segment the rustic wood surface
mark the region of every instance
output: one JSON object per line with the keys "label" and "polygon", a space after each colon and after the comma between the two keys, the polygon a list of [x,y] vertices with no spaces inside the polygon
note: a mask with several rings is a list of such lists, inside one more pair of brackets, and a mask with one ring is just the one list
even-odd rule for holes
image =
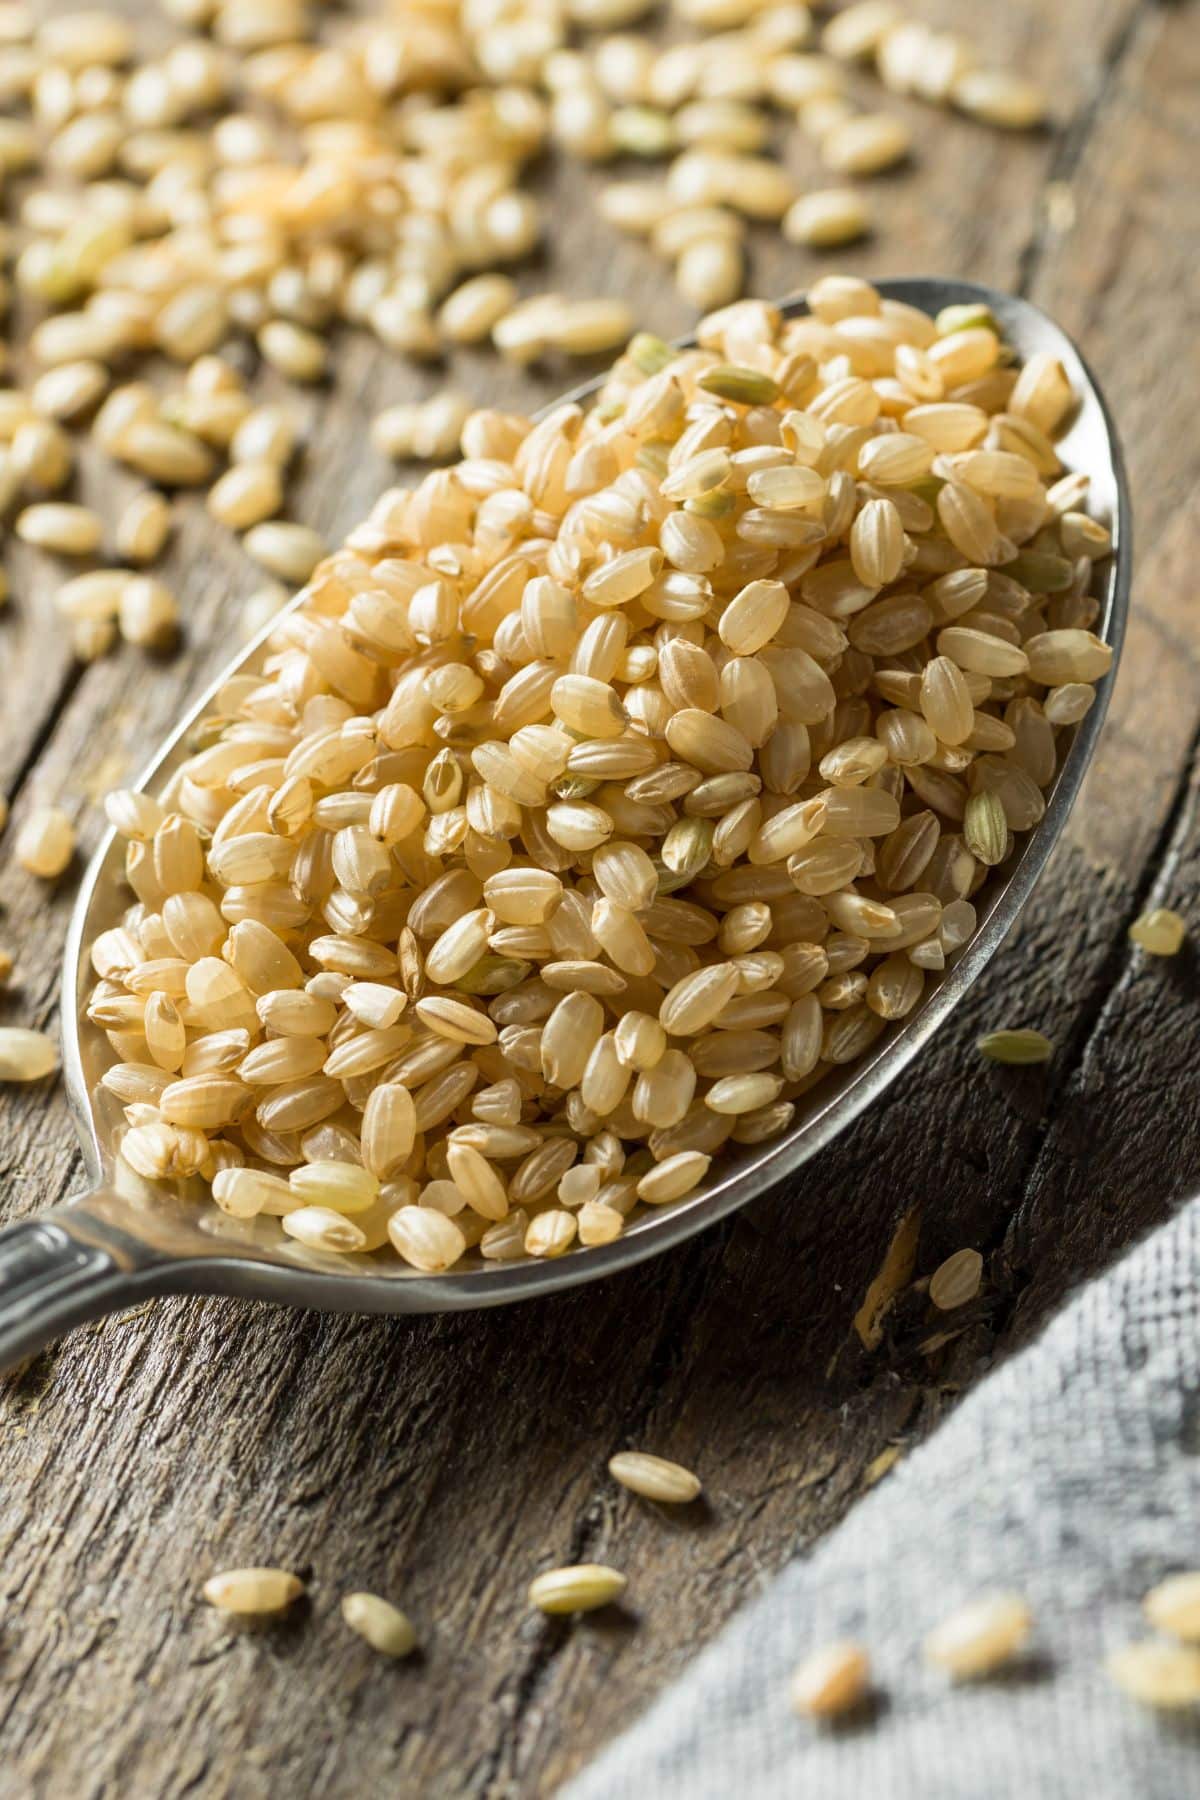
{"label": "rustic wood surface", "polygon": [[[1200,1064],[1195,1056],[1196,954],[1162,964],[1131,952],[1125,930],[1148,899],[1195,910],[1200,692],[1194,593],[1200,546],[1195,267],[1200,7],[1143,0],[1064,0],[1056,7],[924,0],[920,15],[976,27],[987,48],[1041,74],[1066,121],[1060,133],[1013,141],[913,105],[918,166],[875,187],[889,227],[840,264],[870,274],[945,271],[1019,289],[1052,311],[1085,348],[1121,422],[1134,480],[1138,546],[1135,614],[1108,730],[1087,790],[1021,930],[934,1045],[877,1106],[792,1185],[663,1260],[562,1299],[495,1313],[415,1321],[325,1317],[230,1301],[162,1301],[78,1332],[7,1384],[0,1399],[1,1794],[17,1796],[548,1795],[645,1705],[776,1566],[831,1528],[871,1480],[927,1433],[998,1355],[1030,1336],[1071,1287],[1169,1212],[1200,1175]],[[99,830],[93,799],[138,761],[235,643],[240,600],[257,582],[235,544],[189,502],[168,564],[188,621],[183,654],[157,665],[127,650],[83,671],[72,663],[53,619],[53,567],[31,553],[5,552],[16,598],[1,620],[0,773],[17,825],[35,801],[59,800],[79,817],[85,848]],[[360,516],[388,473],[365,441],[369,410],[435,385],[349,336],[298,486],[297,511],[335,536]],[[552,252],[528,280],[629,295],[649,326],[669,334],[690,322],[648,254],[597,226],[578,174],[551,176]],[[984,1292],[940,1347],[919,1287],[900,1295],[874,1354],[857,1343],[851,1322],[898,1222],[919,1207],[915,1277],[964,1244],[985,1252]],[[7,1216],[24,1216],[72,1191],[80,1165],[60,1091],[7,1091],[0,1102],[0,1163]],[[0,871],[0,938],[20,955],[4,1021],[52,1023],[72,879],[47,891],[9,857]],[[213,1567],[277,1561],[308,1576],[310,1600],[285,1628],[231,1637],[197,1598]],[[630,1574],[628,1608],[574,1627],[529,1616],[523,1596],[532,1572],[571,1559],[614,1561]],[[707,1503],[669,1517],[612,1486],[603,1465],[624,1445],[656,1448],[703,1472]],[[411,1665],[387,1665],[341,1627],[336,1600],[351,1585],[399,1595],[419,1625],[424,1651]],[[981,1068],[970,1046],[983,1027],[1037,1024],[1060,1046],[1046,1070],[1010,1074]],[[518,378],[484,355],[463,355],[454,374],[482,399],[548,396],[565,372]],[[757,292],[801,286],[819,265],[763,235],[754,252]],[[89,462],[80,488],[108,511],[133,484]]]}

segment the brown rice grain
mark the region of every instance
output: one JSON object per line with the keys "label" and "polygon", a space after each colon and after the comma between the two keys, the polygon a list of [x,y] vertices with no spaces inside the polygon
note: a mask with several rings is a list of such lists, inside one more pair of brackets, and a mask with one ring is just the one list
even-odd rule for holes
{"label": "brown rice grain", "polygon": [[813,1718],[822,1719],[838,1716],[860,1704],[866,1694],[870,1679],[870,1665],[867,1653],[861,1645],[851,1640],[841,1640],[811,1652],[796,1669],[791,1682],[791,1702],[796,1711]]}
{"label": "brown rice grain", "polygon": [[971,1680],[987,1676],[1016,1658],[1025,1647],[1033,1627],[1032,1615],[1026,1602],[1015,1593],[995,1592],[971,1601],[952,1614],[925,1637],[924,1646],[925,1657],[956,1680]]}
{"label": "brown rice grain", "polygon": [[1188,1643],[1200,1643],[1200,1572],[1186,1571],[1168,1577],[1149,1591],[1143,1599],[1143,1609],[1149,1622],[1159,1630]]}
{"label": "brown rice grain", "polygon": [[690,1503],[702,1491],[699,1477],[678,1463],[644,1452],[628,1451],[615,1454],[608,1462],[609,1473],[623,1486],[643,1497],[662,1504],[677,1505]]}
{"label": "brown rice grain", "polygon": [[397,1210],[388,1221],[387,1229],[392,1245],[403,1260],[424,1273],[439,1273],[449,1268],[463,1256],[467,1240],[453,1220],[427,1208],[406,1205]]}
{"label": "brown rice grain", "polygon": [[567,1252],[577,1234],[577,1220],[571,1212],[559,1208],[537,1214],[530,1222],[525,1232],[524,1247],[527,1254],[536,1257],[555,1258]]}
{"label": "brown rice grain", "polygon": [[1028,1029],[1005,1029],[991,1032],[977,1040],[977,1049],[989,1060],[1004,1064],[1019,1066],[1039,1064],[1050,1060],[1054,1052],[1053,1042],[1039,1031]]}
{"label": "brown rice grain", "polygon": [[74,855],[76,842],[74,827],[66,814],[57,807],[38,807],[31,812],[18,831],[15,844],[16,859],[28,872],[44,880],[53,880],[63,873]]}
{"label": "brown rice grain", "polygon": [[1148,954],[1159,956],[1173,956],[1179,953],[1187,935],[1186,922],[1178,913],[1166,908],[1152,908],[1141,914],[1129,928],[1129,939]]}
{"label": "brown rice grain", "polygon": [[620,1212],[598,1200],[584,1203],[577,1215],[579,1242],[586,1247],[598,1247],[615,1241],[623,1233],[624,1219]]}
{"label": "brown rice grain", "polygon": [[297,583],[306,581],[325,552],[325,545],[318,533],[306,526],[280,521],[270,521],[253,525],[247,532],[243,541],[246,552],[258,565],[282,580]]}
{"label": "brown rice grain", "polygon": [[325,1206],[307,1204],[283,1216],[282,1225],[284,1233],[309,1249],[345,1254],[364,1249],[367,1241],[365,1234],[353,1221]]}
{"label": "brown rice grain", "polygon": [[412,1623],[400,1609],[375,1594],[360,1591],[347,1594],[342,1598],[340,1609],[345,1623],[379,1653],[392,1658],[404,1658],[417,1647],[417,1635]]}
{"label": "brown rice grain", "polygon": [[694,1151],[684,1151],[667,1158],[640,1178],[637,1185],[638,1197],[651,1205],[665,1204],[680,1198],[697,1186],[706,1173],[712,1160],[710,1156]]}
{"label": "brown rice grain", "polygon": [[939,1265],[930,1280],[929,1295],[931,1303],[940,1311],[950,1311],[967,1303],[977,1296],[982,1278],[983,1258],[977,1250],[966,1248],[954,1253]]}
{"label": "brown rice grain", "polygon": [[134,564],[143,564],[155,561],[163,549],[171,530],[171,513],[169,504],[162,494],[148,490],[133,498],[119,515],[114,533],[114,546],[117,556]]}
{"label": "brown rice grain", "polygon": [[1147,1640],[1126,1645],[1111,1653],[1107,1660],[1107,1669],[1112,1679],[1123,1691],[1142,1704],[1161,1710],[1193,1707],[1200,1698],[1200,1651],[1187,1646]]}
{"label": "brown rice grain", "polygon": [[26,1082],[38,1080],[53,1072],[58,1066],[58,1053],[51,1039],[41,1032],[17,1027],[0,1027],[0,1082]]}
{"label": "brown rice grain", "polygon": [[566,1615],[593,1610],[611,1604],[619,1598],[626,1588],[627,1578],[617,1570],[604,1565],[580,1564],[549,1570],[535,1578],[529,1589],[529,1603],[540,1611],[553,1615]]}
{"label": "brown rice grain", "polygon": [[47,502],[27,507],[17,516],[14,528],[17,536],[27,543],[56,554],[69,557],[90,555],[100,546],[103,530],[99,516],[87,507],[61,502]]}
{"label": "brown rice grain", "polygon": [[282,1569],[270,1567],[249,1567],[223,1571],[208,1578],[204,1583],[203,1594],[206,1601],[219,1611],[242,1617],[264,1616],[283,1612],[304,1590],[304,1584],[298,1576]]}

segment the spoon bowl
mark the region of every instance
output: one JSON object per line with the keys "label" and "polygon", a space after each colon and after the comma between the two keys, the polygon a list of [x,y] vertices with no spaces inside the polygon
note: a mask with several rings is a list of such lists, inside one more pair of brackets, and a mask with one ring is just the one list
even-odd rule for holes
{"label": "spoon bowl", "polygon": [[[340,1311],[391,1313],[436,1312],[497,1305],[563,1290],[657,1256],[792,1176],[881,1094],[915,1056],[986,967],[1024,906],[1063,828],[1098,740],[1112,683],[1109,676],[1074,734],[1047,796],[1046,814],[1002,872],[977,895],[979,926],[973,939],[929,985],[918,1009],[886,1032],[863,1060],[827,1075],[801,1102],[789,1132],[763,1146],[727,1147],[702,1187],[672,1206],[640,1216],[612,1245],[574,1250],[554,1261],[474,1262],[432,1277],[380,1256],[342,1257],[305,1248],[280,1233],[277,1220],[235,1220],[218,1211],[198,1177],[185,1183],[145,1182],[113,1154],[121,1108],[98,1084],[110,1056],[103,1035],[84,1020],[91,943],[126,911],[122,847],[110,830],[85,873],[67,940],[62,987],[62,1043],[65,1085],[81,1143],[89,1191],[0,1234],[0,1367],[20,1359],[76,1323],[159,1293],[221,1293]],[[951,304],[986,303],[1021,359],[1046,350],[1062,360],[1078,397],[1077,412],[1059,444],[1064,465],[1090,476],[1089,509],[1111,529],[1114,554],[1097,570],[1098,632],[1119,655],[1129,600],[1131,554],[1129,494],[1115,429],[1098,386],[1076,348],[1057,325],[1031,303],[968,282],[909,279],[879,283],[881,293],[932,314]],[[190,752],[190,733],[229,677],[260,666],[270,625],[196,703],[134,786],[157,789]],[[600,385],[595,380],[564,397],[583,401]],[[807,310],[802,298],[783,305],[790,316]]]}

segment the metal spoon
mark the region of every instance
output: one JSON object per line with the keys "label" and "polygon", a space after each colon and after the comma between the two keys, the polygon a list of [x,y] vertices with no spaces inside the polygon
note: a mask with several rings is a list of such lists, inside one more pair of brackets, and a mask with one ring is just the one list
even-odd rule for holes
{"label": "metal spoon", "polygon": [[[91,978],[87,952],[97,935],[118,920],[130,901],[121,881],[122,851],[109,832],[83,879],[66,945],[62,989],[62,1045],[66,1087],[83,1151],[90,1191],[0,1234],[0,1368],[25,1357],[72,1325],[160,1293],[222,1293],[351,1312],[414,1313],[490,1306],[564,1290],[658,1255],[757,1197],[820,1151],[897,1077],[985,968],[1022,909],[1059,838],[1098,739],[1112,683],[1109,677],[1078,728],[1049,794],[1046,814],[1002,876],[980,895],[980,928],[955,963],[930,985],[920,1009],[886,1035],[862,1062],[830,1074],[806,1097],[794,1127],[774,1142],[721,1155],[707,1184],[677,1204],[638,1219],[609,1246],[575,1250],[554,1261],[475,1262],[439,1276],[424,1276],[392,1259],[346,1258],[305,1249],[279,1233],[277,1221],[230,1220],[211,1204],[200,1181],[167,1186],[142,1182],[112,1152],[119,1110],[97,1085],[109,1054],[101,1033],[81,1022]],[[1106,403],[1080,354],[1061,330],[1033,304],[968,282],[908,279],[880,283],[881,292],[932,314],[949,304],[986,302],[1021,358],[1049,350],[1064,363],[1081,404],[1061,447],[1064,465],[1090,475],[1089,508],[1113,530],[1114,556],[1098,571],[1099,633],[1119,652],[1128,607],[1131,563],[1130,502],[1120,449]],[[269,627],[198,701],[136,785],[156,787],[187,754],[189,731],[231,674],[256,667]],[[580,400],[600,385],[593,381],[567,397]],[[784,306],[790,315],[807,310],[799,299]]]}

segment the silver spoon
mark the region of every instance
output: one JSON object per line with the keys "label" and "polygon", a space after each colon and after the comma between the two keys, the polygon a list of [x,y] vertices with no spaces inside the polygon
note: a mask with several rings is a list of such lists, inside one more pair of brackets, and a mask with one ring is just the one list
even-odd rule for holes
{"label": "silver spoon", "polygon": [[[555,1292],[613,1273],[665,1251],[759,1196],[821,1150],[896,1079],[986,967],[1024,906],[1063,828],[1098,740],[1113,680],[1108,677],[1075,735],[1049,793],[1046,814],[1003,875],[979,895],[980,925],[970,945],[929,987],[922,1005],[857,1064],[829,1074],[806,1098],[789,1133],[770,1143],[722,1155],[705,1185],[681,1202],[638,1219],[609,1246],[575,1250],[556,1260],[470,1266],[429,1277],[390,1260],[362,1256],[351,1260],[306,1249],[279,1233],[277,1221],[231,1220],[206,1201],[203,1183],[152,1184],[141,1181],[112,1151],[120,1110],[97,1084],[109,1057],[103,1034],[81,1023],[91,976],[87,953],[99,932],[118,922],[130,899],[121,881],[122,849],[109,831],[86,872],[67,937],[62,988],[62,1043],[65,1080],[91,1190],[0,1234],[0,1368],[27,1356],[72,1325],[161,1293],[221,1293],[346,1312],[416,1313],[490,1306]],[[1060,446],[1064,465],[1090,475],[1089,509],[1112,529],[1114,554],[1098,572],[1100,616],[1096,629],[1119,654],[1130,597],[1130,500],[1121,453],[1105,401],[1080,354],[1058,326],[1032,304],[968,282],[904,279],[879,284],[882,293],[933,314],[949,304],[984,302],[1021,358],[1046,350],[1061,358],[1079,398],[1078,411]],[[198,701],[135,785],[156,788],[189,753],[188,734],[226,680],[260,660],[270,626]],[[582,400],[600,384],[593,381],[567,397]],[[803,299],[785,305],[790,315],[806,311]]]}

